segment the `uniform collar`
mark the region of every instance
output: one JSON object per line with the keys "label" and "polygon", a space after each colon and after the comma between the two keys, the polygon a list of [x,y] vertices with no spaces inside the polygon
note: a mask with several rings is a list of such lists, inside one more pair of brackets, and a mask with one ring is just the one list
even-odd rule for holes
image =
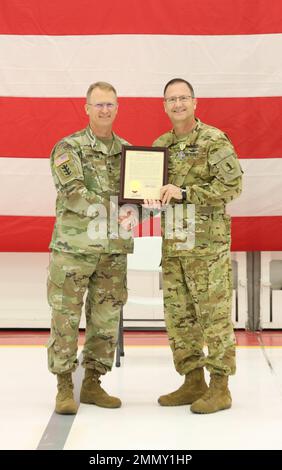
{"label": "uniform collar", "polygon": [[103,153],[109,156],[117,154],[121,152],[121,144],[120,140],[114,132],[112,130],[113,142],[110,152],[108,152],[106,145],[94,134],[89,124],[86,129],[86,134],[90,141],[90,144],[93,150]]}
{"label": "uniform collar", "polygon": [[179,139],[175,134],[174,129],[173,129],[170,131],[171,135],[171,141],[169,145],[176,145],[180,139],[182,143],[184,148],[189,144],[197,138],[198,133],[202,126],[202,124],[199,118],[195,118],[196,122],[196,124],[195,126],[189,133],[186,137],[187,138]]}

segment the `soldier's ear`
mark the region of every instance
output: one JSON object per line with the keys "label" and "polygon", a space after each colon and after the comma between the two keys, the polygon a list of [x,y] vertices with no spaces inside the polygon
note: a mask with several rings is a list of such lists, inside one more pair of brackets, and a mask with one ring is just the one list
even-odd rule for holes
{"label": "soldier's ear", "polygon": [[86,114],[88,115],[89,113],[88,109],[88,105],[86,103],[85,106],[84,106]]}

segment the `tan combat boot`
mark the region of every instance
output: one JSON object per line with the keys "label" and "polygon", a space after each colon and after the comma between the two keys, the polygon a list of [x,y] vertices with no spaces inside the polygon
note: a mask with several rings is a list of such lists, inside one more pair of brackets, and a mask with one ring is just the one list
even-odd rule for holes
{"label": "tan combat boot", "polygon": [[200,413],[202,414],[211,413],[230,408],[232,404],[231,394],[228,388],[228,376],[224,376],[216,374],[212,374],[208,391],[199,399],[193,403],[190,409],[194,413]]}
{"label": "tan combat boot", "polygon": [[186,374],[184,384],[180,388],[173,392],[163,396],[159,397],[158,401],[160,405],[165,406],[175,406],[191,404],[205,393],[208,388],[204,378],[204,372],[203,368],[197,368]]}
{"label": "tan combat boot", "polygon": [[100,374],[93,369],[85,369],[85,376],[83,381],[80,395],[80,399],[81,403],[94,404],[101,407],[110,408],[119,408],[121,405],[121,401],[119,398],[108,395],[106,391],[101,387],[99,378]]}
{"label": "tan combat boot", "polygon": [[74,400],[73,393],[73,386],[71,373],[64,374],[57,374],[57,384],[58,392],[56,398],[56,403],[55,412],[59,414],[76,414],[78,407]]}

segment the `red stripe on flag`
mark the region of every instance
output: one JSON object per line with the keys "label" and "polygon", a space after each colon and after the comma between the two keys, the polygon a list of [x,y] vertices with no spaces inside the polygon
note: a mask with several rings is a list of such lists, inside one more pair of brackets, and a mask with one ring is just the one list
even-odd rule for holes
{"label": "red stripe on flag", "polygon": [[[48,246],[50,242],[54,223],[54,217],[29,217],[1,216],[0,219],[1,232],[0,237],[0,252],[44,252],[48,251]],[[281,236],[282,230],[282,216],[280,217],[234,217],[232,220],[232,251],[282,251],[282,240]],[[159,235],[159,229],[154,233]],[[146,235],[150,234],[146,229]]]}
{"label": "red stripe on flag", "polygon": [[196,0],[173,0],[142,0],[128,0],[105,2],[86,0],[75,1],[63,0],[50,4],[50,0],[1,0],[0,33],[4,34],[39,35],[86,35],[109,34],[150,34],[201,35],[243,34],[276,33],[281,32],[282,5],[281,0]]}
{"label": "red stripe on flag", "polygon": [[282,231],[282,216],[271,216],[267,217],[232,217],[232,251],[282,251],[282,239],[281,235]]}
{"label": "red stripe on flag", "polygon": [[[17,98],[1,97],[0,101],[1,157],[48,157],[53,146],[61,138],[87,125],[87,120],[84,111],[84,98]],[[282,97],[259,97],[257,98],[200,98],[198,102],[197,114],[203,122],[218,127],[226,132],[233,142],[240,157],[245,158],[282,158],[282,132],[278,132],[282,127]],[[119,112],[114,126],[115,132],[125,138],[134,145],[150,145],[156,137],[170,129],[171,125],[164,112],[161,98],[119,98]]]}
{"label": "red stripe on flag", "polygon": [[54,217],[43,217],[21,216],[0,216],[0,224],[1,228],[0,239],[0,252],[44,252],[48,251],[48,246],[50,242],[54,224]]}

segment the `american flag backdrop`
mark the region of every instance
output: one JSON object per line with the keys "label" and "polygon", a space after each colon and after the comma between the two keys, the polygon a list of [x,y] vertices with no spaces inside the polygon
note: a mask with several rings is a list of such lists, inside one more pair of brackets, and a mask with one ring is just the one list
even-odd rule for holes
{"label": "american flag backdrop", "polygon": [[175,77],[183,77],[194,85],[198,101],[197,116],[203,121],[227,132],[234,144],[245,171],[243,196],[229,205],[232,216],[233,251],[282,250],[282,0],[111,0],[102,2],[95,0],[0,0],[0,251],[47,251],[54,222],[55,191],[51,177],[48,158],[52,147],[60,138],[86,126],[87,120],[83,109],[85,93],[90,83],[100,80],[108,81],[116,87],[119,97],[119,112],[114,128],[115,132],[136,145],[150,145],[155,138],[170,128],[170,124],[163,111],[162,93],[165,82]]}

